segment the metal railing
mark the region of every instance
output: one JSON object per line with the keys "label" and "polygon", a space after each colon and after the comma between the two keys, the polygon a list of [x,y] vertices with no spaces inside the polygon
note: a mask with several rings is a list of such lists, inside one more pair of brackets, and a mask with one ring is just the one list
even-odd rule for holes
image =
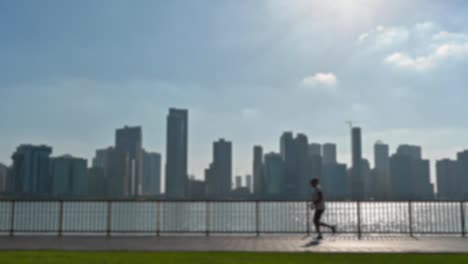
{"label": "metal railing", "polygon": [[[11,236],[29,234],[53,235],[90,234],[100,234],[109,236],[127,234],[158,235],[173,233],[198,233],[206,235],[226,233],[249,233],[257,235],[269,233],[314,233],[313,212],[309,210],[309,201],[139,201],[71,201],[52,201],[0,200],[0,235],[7,235]],[[356,234],[360,237],[364,234],[407,234],[411,236],[421,234],[455,234],[465,237],[468,230],[468,202],[458,201],[400,201],[390,202],[368,201],[329,201],[322,221],[338,225],[338,233]]]}

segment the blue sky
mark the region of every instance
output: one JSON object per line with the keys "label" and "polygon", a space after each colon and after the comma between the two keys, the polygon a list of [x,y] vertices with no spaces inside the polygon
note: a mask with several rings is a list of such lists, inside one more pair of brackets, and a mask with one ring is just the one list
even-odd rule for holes
{"label": "blue sky", "polygon": [[234,173],[250,173],[253,144],[262,144],[266,151],[278,151],[280,133],[286,130],[306,133],[312,142],[337,142],[340,162],[349,162],[349,131],[345,121],[353,120],[363,128],[364,155],[373,160],[372,145],[378,139],[390,144],[392,152],[400,142],[422,145],[425,158],[454,157],[456,151],[468,148],[468,120],[466,116],[468,49],[468,3],[464,1],[302,1],[262,0],[134,1],[103,0],[95,1],[38,1],[2,0],[0,4],[0,161],[9,165],[11,152],[21,143],[46,144],[54,146],[54,156],[67,153],[91,159],[95,149],[113,145],[114,129],[126,125],[142,125],[145,149],[165,153],[165,117],[169,107],[189,108],[189,168],[198,178],[211,160],[212,142],[221,137],[234,141]]}

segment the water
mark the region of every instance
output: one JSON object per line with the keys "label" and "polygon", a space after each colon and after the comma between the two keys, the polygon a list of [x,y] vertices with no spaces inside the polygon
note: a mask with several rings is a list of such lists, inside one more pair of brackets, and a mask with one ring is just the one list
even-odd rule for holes
{"label": "water", "polygon": [[[124,202],[63,202],[62,221],[60,215],[60,202],[15,202],[13,218],[12,215],[12,202],[0,201],[0,233],[9,234],[12,222],[16,234],[41,232],[55,234],[61,229],[64,234],[73,233],[118,233],[139,234],[204,232],[215,233],[293,233],[313,232],[313,211],[307,210],[307,202],[156,202],[152,201]],[[463,227],[467,233],[468,203],[452,202],[414,202],[410,203],[406,202],[360,202],[328,202],[323,221],[338,225],[339,231],[345,233],[411,233],[447,233],[462,234]]]}

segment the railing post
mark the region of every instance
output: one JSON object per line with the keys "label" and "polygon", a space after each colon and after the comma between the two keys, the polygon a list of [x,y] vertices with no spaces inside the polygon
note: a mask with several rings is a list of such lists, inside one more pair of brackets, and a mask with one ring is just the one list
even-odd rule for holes
{"label": "railing post", "polygon": [[413,220],[412,213],[412,201],[408,201],[408,218],[409,224],[408,222],[409,226],[409,234],[412,238],[413,236],[413,223],[412,218]]}
{"label": "railing post", "polygon": [[255,201],[255,209],[256,213],[255,211],[256,219],[255,217],[256,221],[256,236],[258,237],[260,234],[260,222],[259,205],[259,201],[257,201],[259,200]]}
{"label": "railing post", "polygon": [[160,206],[160,201],[156,201],[156,236],[159,237],[160,235],[160,211],[161,213]]}
{"label": "railing post", "polygon": [[307,234],[309,237],[310,233],[310,217],[309,202],[305,202],[306,216],[306,228]]}
{"label": "railing post", "polygon": [[362,235],[361,228],[361,203],[358,199],[357,204],[357,223],[358,239],[361,239]]}
{"label": "railing post", "polygon": [[208,237],[210,234],[210,202],[208,201],[206,201],[206,236]]}
{"label": "railing post", "polygon": [[464,203],[462,200],[460,203],[461,222],[461,226],[462,230],[461,231],[462,237],[466,237],[466,228],[465,224],[466,226],[465,220],[466,222],[465,216]]}
{"label": "railing post", "polygon": [[10,225],[10,230],[9,234],[11,237],[14,236],[14,230],[15,214],[15,200],[13,200],[11,204],[11,208]]}
{"label": "railing post", "polygon": [[59,203],[59,221],[58,236],[61,237],[62,237],[63,227],[63,200],[60,200]]}
{"label": "railing post", "polygon": [[112,203],[111,201],[107,201],[107,228],[106,233],[107,237],[110,237],[111,233],[111,223],[112,225],[111,218],[112,210],[111,205],[112,207]]}

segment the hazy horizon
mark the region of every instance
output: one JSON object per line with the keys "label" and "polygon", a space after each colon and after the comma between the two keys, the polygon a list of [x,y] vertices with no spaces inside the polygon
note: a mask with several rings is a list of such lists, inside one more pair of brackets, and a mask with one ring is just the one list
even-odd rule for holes
{"label": "hazy horizon", "polygon": [[161,153],[165,164],[166,117],[169,107],[189,109],[189,173],[201,178],[204,170],[212,160],[212,142],[221,137],[233,142],[233,175],[251,173],[253,145],[262,145],[265,152],[279,151],[279,137],[284,130],[307,134],[310,142],[338,144],[338,161],[350,164],[350,138],[347,120],[352,120],[363,129],[363,155],[373,164],[373,145],[378,139],[390,145],[391,154],[399,144],[422,145],[424,158],[430,158],[433,169],[435,159],[455,157],[456,152],[468,148],[468,120],[464,117],[465,99],[468,95],[464,70],[468,64],[468,3],[461,1],[334,1],[330,4],[323,1],[169,1],[4,1],[0,2],[0,31],[5,41],[0,42],[0,114],[0,163],[11,164],[10,156],[19,144],[48,144],[53,147],[53,156],[69,154],[91,160],[95,150],[114,145],[115,129],[128,125],[143,127],[143,145],[146,150]]}

